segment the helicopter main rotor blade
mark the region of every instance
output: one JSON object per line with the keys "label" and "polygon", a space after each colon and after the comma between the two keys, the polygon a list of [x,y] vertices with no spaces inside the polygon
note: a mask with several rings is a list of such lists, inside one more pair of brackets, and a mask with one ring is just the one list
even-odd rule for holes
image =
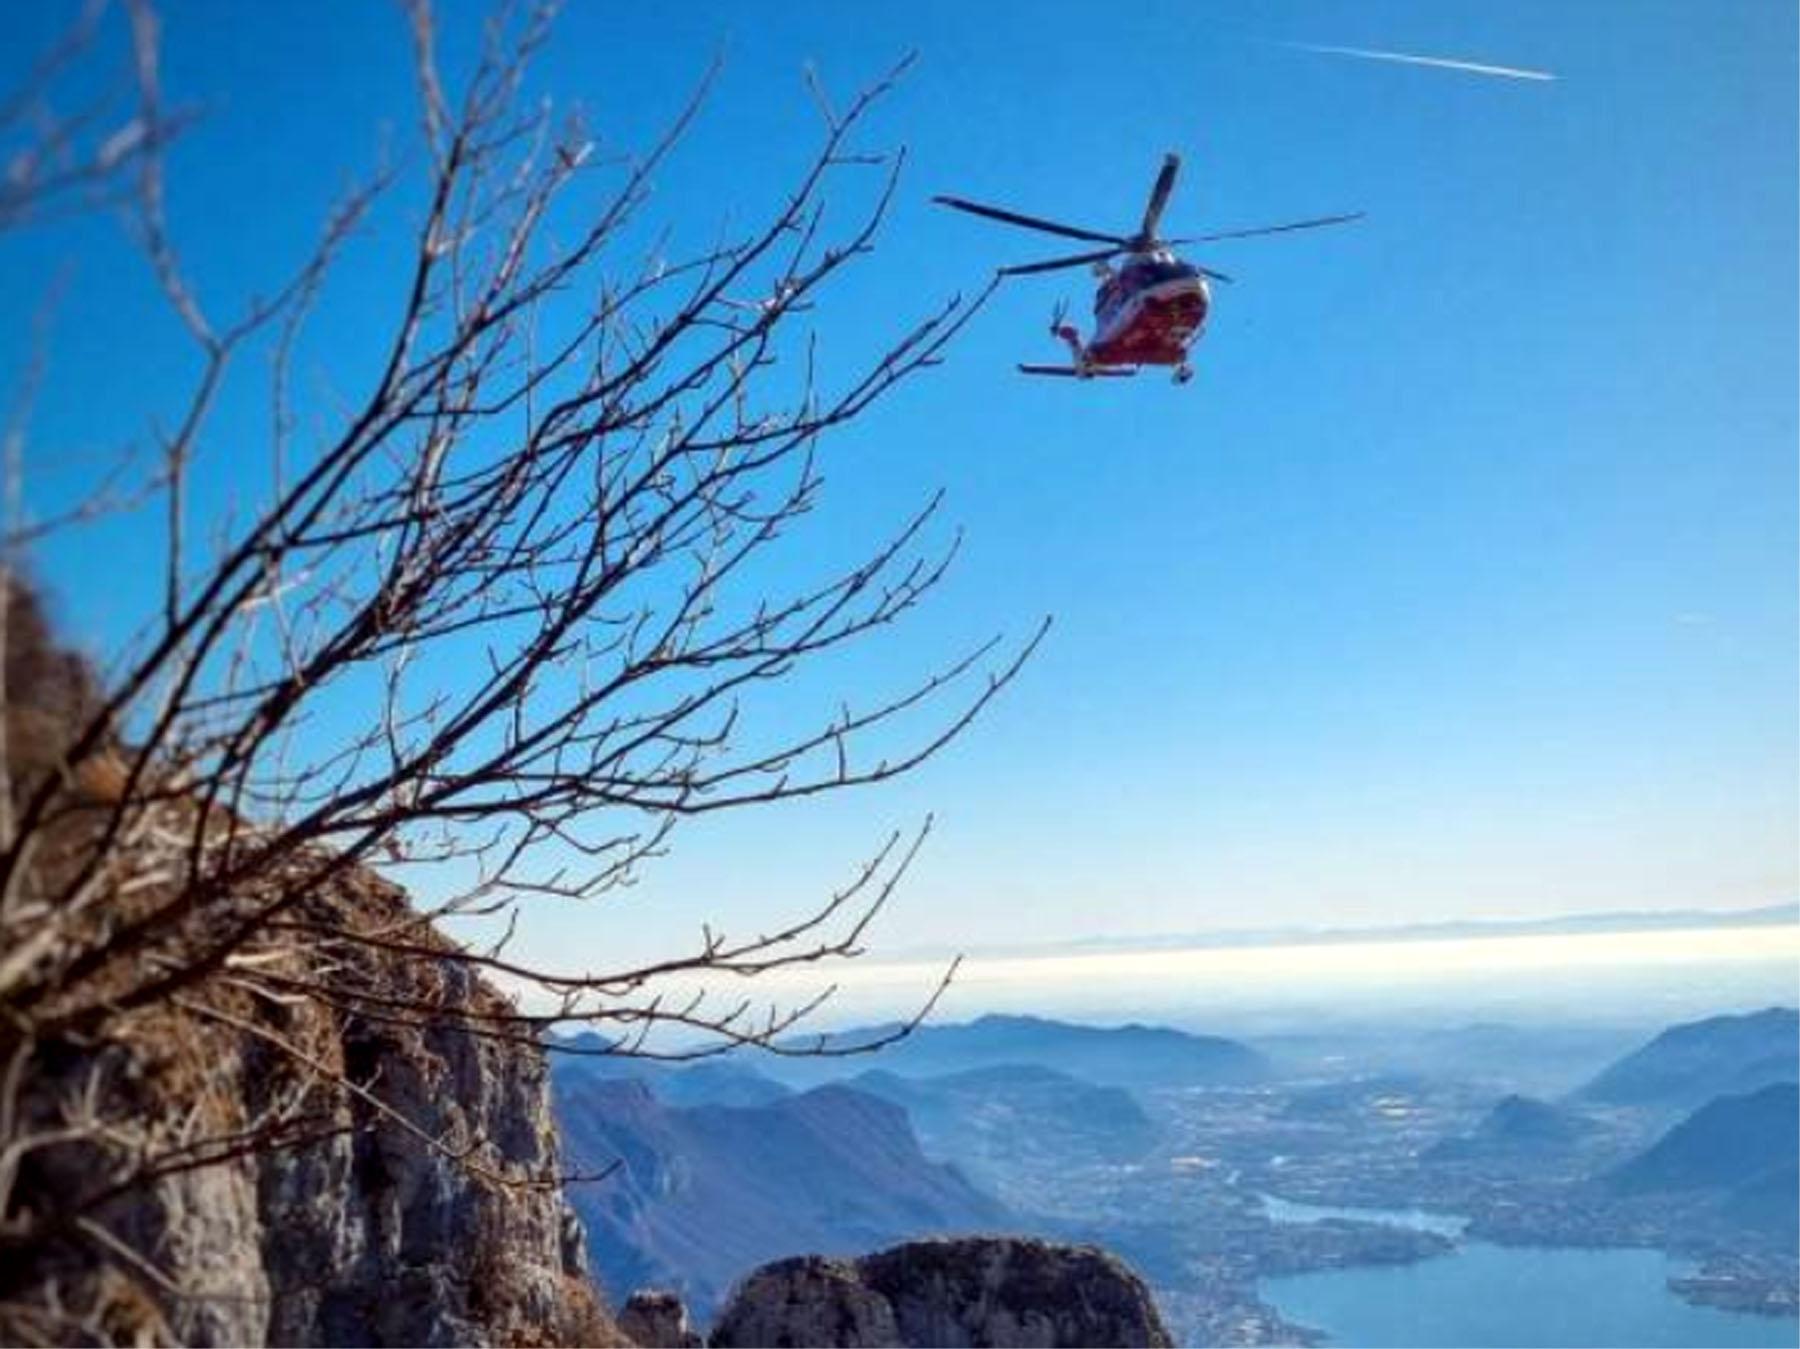
{"label": "helicopter main rotor blade", "polygon": [[1170,152],[1165,157],[1146,207],[1138,237],[1146,242],[1155,239],[1157,228],[1172,191],[1180,164],[1179,156]]}
{"label": "helicopter main rotor blade", "polygon": [[[1127,248],[1115,248],[1052,259],[1035,263],[1015,265],[997,269],[1000,275],[1020,275],[1051,271],[1105,260],[1131,250]],[[1197,265],[1195,269],[1209,279],[1229,284],[1234,282],[1234,277],[1209,267]]]}
{"label": "helicopter main rotor blade", "polygon": [[1032,263],[998,268],[1000,275],[1020,275],[1051,271],[1106,260],[1127,249],[1117,247]]}
{"label": "helicopter main rotor blade", "polygon": [[1120,236],[1082,229],[951,196],[935,196],[933,201],[956,209],[991,219],[1069,238],[1114,244],[1121,247],[1127,244],[1127,240]]}
{"label": "helicopter main rotor blade", "polygon": [[1364,212],[1351,213],[1311,219],[1271,226],[1257,227],[1239,230],[1218,232],[1167,241],[1171,245],[1205,243],[1308,229],[1350,222],[1363,218]]}

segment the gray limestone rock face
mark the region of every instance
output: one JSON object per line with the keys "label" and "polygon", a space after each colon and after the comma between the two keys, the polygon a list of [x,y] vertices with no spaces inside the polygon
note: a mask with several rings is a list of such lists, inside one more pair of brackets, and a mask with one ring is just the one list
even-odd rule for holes
{"label": "gray limestone rock face", "polygon": [[[272,1288],[267,1333],[269,1343],[450,1345],[484,1343],[521,1335],[556,1342],[568,1300],[585,1281],[585,1255],[559,1190],[488,1185],[426,1139],[482,1137],[481,1166],[523,1182],[555,1174],[558,1143],[546,1101],[546,1069],[538,1051],[462,1033],[452,1027],[406,1027],[350,1020],[343,1038],[346,1059],[371,1065],[371,1087],[385,1111],[353,1098],[339,1103],[350,1129],[326,1144],[266,1159],[259,1172],[263,1262]],[[468,971],[452,966],[442,971],[449,995],[460,1003],[481,996]]]}
{"label": "gray limestone rock face", "polygon": [[709,1342],[716,1346],[768,1346],[772,1349],[809,1345],[882,1346],[903,1344],[892,1307],[885,1298],[865,1285],[856,1262],[817,1256],[802,1256],[771,1263],[752,1273],[738,1288],[715,1323]]}
{"label": "gray limestone rock face", "polygon": [[[56,1013],[72,1010],[43,993],[32,1012],[0,1015],[0,1191],[7,1240],[0,1250],[0,1344],[331,1345],[619,1344],[590,1278],[579,1225],[563,1197],[544,1051],[527,1033],[504,1039],[479,1032],[514,1010],[414,909],[401,889],[363,866],[322,867],[289,893],[276,863],[185,909],[169,879],[184,875],[207,810],[247,854],[259,828],[214,803],[155,787],[138,815],[90,811],[125,782],[117,745],[71,766],[64,758],[103,706],[99,682],[82,656],[58,646],[37,596],[10,571],[0,579],[5,795],[62,776],[73,801],[27,859],[32,884],[48,896],[90,862],[91,891],[53,944],[12,969],[9,995],[38,977],[54,983],[70,952],[104,953],[111,935],[143,923],[155,939],[141,951],[101,963],[67,998],[96,1009],[131,986],[130,965],[184,974],[161,994],[55,1030]],[[313,991],[307,996],[247,992],[238,970],[255,965]],[[214,942],[236,930],[232,958],[214,964]]]}
{"label": "gray limestone rock face", "polygon": [[1172,1342],[1144,1282],[1116,1257],[1094,1247],[1060,1245],[1026,1238],[974,1237],[911,1242],[855,1261],[804,1256],[764,1266],[741,1283],[717,1320],[710,1342],[715,1346],[1058,1346],[1168,1346]]}
{"label": "gray limestone rock face", "polygon": [[[417,956],[389,965],[366,949],[345,958],[369,961],[368,977],[400,992],[427,992],[447,1015],[408,1022],[307,1004],[252,1008],[233,1024],[158,1008],[128,1023],[130,1039],[40,1047],[26,1072],[20,1112],[24,1125],[41,1130],[76,1089],[91,1081],[111,1116],[139,1122],[147,1137],[194,1117],[226,1139],[299,1086],[309,1085],[307,1135],[290,1146],[262,1148],[126,1188],[93,1211],[111,1244],[96,1248],[68,1242],[0,1263],[0,1341],[212,1345],[550,1345],[623,1343],[590,1280],[581,1230],[556,1181],[561,1168],[544,1054],[535,1044],[467,1033],[456,1013],[498,1010],[501,998],[458,961]],[[114,1161],[84,1143],[35,1149],[19,1172],[13,1198],[22,1206],[48,1212],[90,1191]],[[355,871],[300,912],[317,922],[398,922],[411,912],[402,893],[371,874]],[[297,1042],[336,1077],[315,1075],[267,1042],[275,1033]],[[63,1334],[50,1316],[65,1309],[78,1332]]]}

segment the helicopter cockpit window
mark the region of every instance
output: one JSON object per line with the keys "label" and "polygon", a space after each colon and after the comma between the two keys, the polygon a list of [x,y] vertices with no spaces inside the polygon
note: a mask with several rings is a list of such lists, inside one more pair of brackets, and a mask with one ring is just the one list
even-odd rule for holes
{"label": "helicopter cockpit window", "polygon": [[1117,272],[1106,278],[1096,293],[1094,307],[1097,315],[1112,308],[1133,294],[1171,280],[1184,280],[1199,276],[1198,268],[1165,254],[1156,256],[1135,256],[1128,260]]}
{"label": "helicopter cockpit window", "polygon": [[1166,256],[1146,258],[1134,258],[1124,266],[1119,275],[1119,281],[1123,287],[1134,290],[1172,280],[1192,278],[1198,271],[1190,265]]}

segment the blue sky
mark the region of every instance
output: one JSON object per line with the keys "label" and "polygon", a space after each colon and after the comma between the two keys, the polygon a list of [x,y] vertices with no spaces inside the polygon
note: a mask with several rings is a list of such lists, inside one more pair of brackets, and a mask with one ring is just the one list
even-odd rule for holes
{"label": "blue sky", "polygon": [[[915,48],[921,62],[870,124],[871,142],[909,146],[907,183],[877,253],[817,317],[828,346],[846,353],[1000,264],[1059,252],[1059,243],[930,207],[932,192],[954,192],[1107,229],[1132,222],[1165,149],[1186,157],[1166,224],[1187,233],[1360,208],[1369,218],[1345,229],[1215,246],[1200,258],[1227,271],[1192,384],[1030,382],[1012,364],[1057,357],[1043,326],[1059,297],[1086,309],[1080,272],[1009,284],[938,370],[840,440],[814,538],[822,555],[873,537],[940,485],[968,543],[953,580],[926,613],[793,699],[865,688],[1052,613],[1054,634],[1008,697],[958,746],[915,778],[878,791],[699,826],[625,905],[539,915],[524,940],[541,951],[654,949],[709,915],[757,928],[844,878],[871,842],[935,809],[938,831],[880,936],[892,947],[1294,923],[1332,925],[1635,907],[1737,907],[1796,892],[1796,12],[1788,3],[1169,3],[1128,7],[922,1],[904,6],[573,3],[537,72],[539,89],[585,105],[602,134],[643,144],[717,51],[726,63],[708,112],[661,179],[655,212],[689,240],[774,201],[817,129],[799,74],[809,60],[841,96]],[[403,149],[415,122],[403,24],[385,5],[196,3],[167,6],[167,86],[205,114],[171,156],[171,216],[205,297],[220,305],[271,283],[307,245],[335,192],[374,161],[385,124]],[[72,264],[32,442],[27,498],[46,510],[96,452],[142,436],[191,364],[113,220],[31,231],[0,244],[0,298],[28,314],[58,264]],[[37,559],[68,623],[102,656],[148,601],[155,529],[128,521]],[[409,218],[402,197],[347,257],[318,340],[347,369],[378,324]],[[228,396],[205,454],[207,501],[228,502],[264,430],[255,387]],[[1295,42],[1373,48],[1548,70],[1554,82],[1528,82],[1298,51]],[[8,12],[7,69],[55,19],[49,7]],[[479,12],[459,3],[444,11],[453,51]],[[0,369],[19,367],[23,324],[0,334]]]}

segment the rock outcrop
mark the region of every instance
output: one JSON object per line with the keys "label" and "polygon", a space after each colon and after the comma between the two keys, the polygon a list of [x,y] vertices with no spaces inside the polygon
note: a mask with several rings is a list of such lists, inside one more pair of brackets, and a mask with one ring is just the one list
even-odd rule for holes
{"label": "rock outcrop", "polygon": [[855,1260],[808,1256],[780,1261],[757,1270],[741,1283],[716,1322],[710,1342],[715,1346],[1166,1346],[1172,1343],[1147,1287],[1122,1261],[1096,1248],[1060,1245],[1025,1238],[961,1238],[913,1242]]}
{"label": "rock outcrop", "polygon": [[690,1326],[686,1308],[678,1294],[665,1290],[640,1290],[631,1295],[618,1317],[619,1328],[626,1338],[640,1349],[698,1349],[705,1342]]}

